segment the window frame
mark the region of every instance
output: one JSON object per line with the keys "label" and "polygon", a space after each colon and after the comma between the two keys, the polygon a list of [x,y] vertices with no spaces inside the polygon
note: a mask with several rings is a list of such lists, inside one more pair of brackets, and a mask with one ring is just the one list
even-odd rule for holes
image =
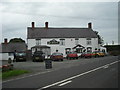
{"label": "window frame", "polygon": [[92,43],[91,38],[86,38],[86,44],[88,45],[92,45]]}
{"label": "window frame", "polygon": [[79,38],[75,38],[75,45],[78,45],[79,43]]}
{"label": "window frame", "polygon": [[41,45],[41,39],[36,39],[36,43],[37,47],[39,45]]}
{"label": "window frame", "polygon": [[60,39],[60,44],[61,46],[65,46],[65,39]]}

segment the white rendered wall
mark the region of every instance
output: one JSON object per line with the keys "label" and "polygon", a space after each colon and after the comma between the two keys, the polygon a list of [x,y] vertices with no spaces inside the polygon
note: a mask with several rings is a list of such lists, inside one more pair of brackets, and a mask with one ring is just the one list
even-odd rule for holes
{"label": "white rendered wall", "polygon": [[14,58],[13,54],[12,56],[8,56],[10,55],[7,53],[0,53],[0,56],[2,56],[2,58],[0,58],[0,60],[8,60],[10,57],[12,61]]}
{"label": "white rendered wall", "polygon": [[[61,38],[43,38],[45,39],[41,39],[41,45],[45,45],[51,47],[51,53],[56,52],[57,49],[58,51],[63,53],[65,56],[65,48],[72,48],[76,46],[75,43],[75,38],[62,38],[65,39],[65,45],[63,46],[62,44],[62,46],[58,44],[54,44],[54,45],[47,44],[47,42],[53,40],[54,39],[58,41],[60,41]],[[96,38],[92,38],[91,41],[92,44],[91,45],[87,45],[87,43],[85,42],[87,42],[86,38],[79,38],[79,39],[78,43],[79,41],[78,45],[79,44],[85,47],[85,48],[90,47],[92,47],[92,51],[96,50],[94,49],[97,48],[98,48],[98,39]],[[30,51],[31,47],[32,47],[36,45],[36,40],[34,39],[28,39],[28,48]]]}

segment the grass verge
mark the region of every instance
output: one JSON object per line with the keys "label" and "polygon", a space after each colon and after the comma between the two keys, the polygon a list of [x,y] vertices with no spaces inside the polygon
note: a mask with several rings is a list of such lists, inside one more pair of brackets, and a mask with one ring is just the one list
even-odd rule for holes
{"label": "grass verge", "polygon": [[11,71],[2,72],[2,75],[0,72],[0,76],[2,76],[2,79],[6,79],[12,77],[20,75],[27,73],[29,73],[29,71],[25,70],[9,70]]}

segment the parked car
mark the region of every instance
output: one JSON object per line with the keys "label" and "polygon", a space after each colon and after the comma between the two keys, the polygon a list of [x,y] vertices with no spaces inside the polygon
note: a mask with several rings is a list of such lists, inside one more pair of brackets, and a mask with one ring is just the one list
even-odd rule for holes
{"label": "parked car", "polygon": [[92,51],[92,56],[95,57],[102,57],[106,55],[102,52],[100,51],[94,51],[93,53]]}
{"label": "parked car", "polygon": [[103,57],[106,55],[101,51],[98,52],[102,58]]}
{"label": "parked car", "polygon": [[78,56],[76,52],[69,52],[66,57],[68,59],[78,59]]}
{"label": "parked car", "polygon": [[86,52],[84,56],[86,58],[91,58],[92,57],[92,53],[90,52]]}
{"label": "parked car", "polygon": [[42,61],[42,63],[45,59],[45,54],[41,51],[35,51],[32,57],[33,61],[33,62],[38,61]]}
{"label": "parked car", "polygon": [[52,61],[58,60],[59,61],[63,61],[63,53],[55,52],[57,53],[53,53],[50,57],[50,59],[54,60]]}
{"label": "parked car", "polygon": [[21,61],[26,61],[26,53],[24,52],[17,52],[16,55],[16,62]]}
{"label": "parked car", "polygon": [[87,53],[83,52],[80,56],[81,58],[85,57],[85,54]]}

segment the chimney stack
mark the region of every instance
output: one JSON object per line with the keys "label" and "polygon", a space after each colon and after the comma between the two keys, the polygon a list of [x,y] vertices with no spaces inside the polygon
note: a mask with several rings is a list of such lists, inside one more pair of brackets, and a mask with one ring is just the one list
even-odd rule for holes
{"label": "chimney stack", "polygon": [[45,28],[49,29],[48,28],[48,22],[45,22]]}
{"label": "chimney stack", "polygon": [[4,41],[5,44],[9,43],[8,42],[7,38],[5,38]]}
{"label": "chimney stack", "polygon": [[92,29],[92,23],[90,21],[88,24],[88,28]]}
{"label": "chimney stack", "polygon": [[33,21],[31,24],[32,24],[32,28],[36,27],[35,26]]}

